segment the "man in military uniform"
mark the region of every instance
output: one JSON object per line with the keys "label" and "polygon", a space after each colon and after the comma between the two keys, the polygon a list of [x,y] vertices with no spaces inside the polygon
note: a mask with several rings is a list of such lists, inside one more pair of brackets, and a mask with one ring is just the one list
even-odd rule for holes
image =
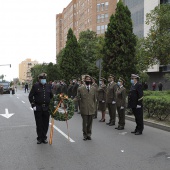
{"label": "man in military uniform", "polygon": [[115,125],[116,117],[116,97],[117,85],[114,81],[115,76],[114,75],[110,75],[108,78],[108,81],[109,83],[107,87],[106,100],[109,113],[110,119],[108,123],[105,123],[110,126],[114,126]]}
{"label": "man in military uniform", "polygon": [[37,144],[46,143],[44,144],[48,143],[47,140],[47,133],[49,125],[49,116],[50,118],[49,109],[49,105],[50,101],[53,96],[50,85],[46,83],[46,78],[47,74],[43,73],[42,73],[38,76],[39,82],[35,83],[32,88],[29,94],[29,100],[34,111],[35,120],[36,122],[37,140]]}
{"label": "man in military uniform", "polygon": [[[96,90],[96,93],[98,90],[98,86],[96,82],[97,79],[94,77],[92,79],[92,86],[94,86]],[[97,110],[98,106],[98,103],[96,101],[96,107],[95,114],[93,118],[96,119],[97,118],[97,114],[98,108]],[[97,94],[97,95],[98,95],[99,94]]]}
{"label": "man in military uniform", "polygon": [[67,94],[67,83],[66,85],[65,80],[62,80],[61,83],[61,93],[68,95]]}
{"label": "man in military uniform", "polygon": [[143,131],[144,127],[143,120],[143,103],[142,105],[143,99],[143,93],[142,84],[141,84],[137,81],[139,81],[139,76],[135,74],[132,74],[131,77],[131,81],[132,85],[128,96],[128,107],[131,108],[134,115],[135,116],[136,126],[135,130],[132,132],[130,133],[134,133],[136,135],[141,135]]}
{"label": "man in military uniform", "polygon": [[70,82],[70,83],[67,89],[67,93],[69,98],[73,97],[72,96],[72,93],[73,83],[71,79]]}
{"label": "man in military uniform", "polygon": [[96,101],[97,100],[96,89],[92,86],[91,85],[91,81],[92,81],[90,76],[88,75],[86,75],[85,78],[85,85],[79,88],[78,87],[78,92],[76,97],[73,101],[80,100],[80,106],[81,104],[80,111],[82,117],[83,125],[83,136],[84,136],[83,140],[91,140],[92,128],[93,117],[95,113]]}

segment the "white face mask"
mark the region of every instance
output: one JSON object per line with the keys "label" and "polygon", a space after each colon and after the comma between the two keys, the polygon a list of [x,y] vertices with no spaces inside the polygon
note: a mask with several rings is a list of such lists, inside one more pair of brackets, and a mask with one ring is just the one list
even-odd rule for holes
{"label": "white face mask", "polygon": [[40,80],[41,84],[44,84],[42,85],[46,84],[46,79],[42,79]]}
{"label": "white face mask", "polygon": [[99,84],[102,85],[102,81],[99,81]]}

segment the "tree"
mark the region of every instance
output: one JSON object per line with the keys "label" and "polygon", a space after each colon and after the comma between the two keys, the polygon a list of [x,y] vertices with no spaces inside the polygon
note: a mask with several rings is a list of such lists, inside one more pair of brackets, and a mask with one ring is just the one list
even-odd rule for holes
{"label": "tree", "polygon": [[97,67],[96,68],[97,52],[97,42],[98,38],[97,37],[96,32],[88,30],[86,31],[82,31],[79,36],[79,40],[78,42],[80,46],[81,50],[83,66],[83,73],[87,73],[91,75],[92,76],[97,76],[99,71]]}
{"label": "tree", "polygon": [[67,39],[65,48],[63,50],[62,56],[60,61],[59,64],[62,78],[63,78],[67,81],[68,81],[74,77],[76,77],[76,78],[81,75],[82,75],[82,66],[83,62],[82,61],[81,50],[78,43],[76,38],[74,34],[73,33],[72,29],[70,28],[67,35]]}
{"label": "tree", "polygon": [[170,38],[170,4],[162,4],[162,5],[155,7],[156,8],[146,15],[146,24],[151,25],[151,27],[147,36],[145,39],[144,47],[147,54],[153,61],[156,61],[162,65],[166,65],[170,63],[170,44],[169,46]]}
{"label": "tree", "polygon": [[115,15],[111,15],[110,19],[110,23],[108,25],[107,31],[105,32],[105,36],[104,55],[103,62],[104,76],[108,76],[109,74],[113,74],[117,77],[122,76],[125,80],[125,81],[129,82],[130,75],[133,73],[136,73],[136,67],[137,61],[135,55],[136,38],[134,34],[133,33],[132,25],[131,14],[127,6],[125,7],[121,0],[117,3],[117,6]]}

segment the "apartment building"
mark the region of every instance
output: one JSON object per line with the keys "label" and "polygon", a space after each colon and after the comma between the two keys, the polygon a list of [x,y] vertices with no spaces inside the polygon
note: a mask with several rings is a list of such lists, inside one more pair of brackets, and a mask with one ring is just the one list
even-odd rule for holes
{"label": "apartment building", "polygon": [[112,14],[115,13],[116,6],[117,2],[117,0],[72,0],[68,5],[66,8],[64,8],[62,13],[56,15],[56,53],[58,54],[62,48],[64,48],[66,43],[68,30],[71,28],[76,36],[78,39],[79,37],[79,33],[88,29],[92,31],[94,31],[99,35],[104,34],[107,28],[107,24],[109,23],[109,19]]}
{"label": "apartment building", "polygon": [[19,64],[19,81],[22,82],[26,82],[26,81],[28,82],[32,80],[31,73],[31,68],[35,66],[35,65],[39,63],[35,60],[36,61],[33,61],[29,58],[23,61]]}

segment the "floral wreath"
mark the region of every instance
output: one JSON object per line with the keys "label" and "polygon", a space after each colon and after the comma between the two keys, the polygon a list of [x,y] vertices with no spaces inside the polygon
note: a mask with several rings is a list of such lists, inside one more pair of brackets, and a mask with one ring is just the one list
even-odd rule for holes
{"label": "floral wreath", "polygon": [[[68,96],[62,93],[61,94],[55,95],[54,96],[50,103],[50,111],[51,117],[55,119],[55,120],[62,121],[66,121],[72,118],[74,114],[74,103],[72,99],[68,98]],[[62,109],[59,107],[62,106]]]}

